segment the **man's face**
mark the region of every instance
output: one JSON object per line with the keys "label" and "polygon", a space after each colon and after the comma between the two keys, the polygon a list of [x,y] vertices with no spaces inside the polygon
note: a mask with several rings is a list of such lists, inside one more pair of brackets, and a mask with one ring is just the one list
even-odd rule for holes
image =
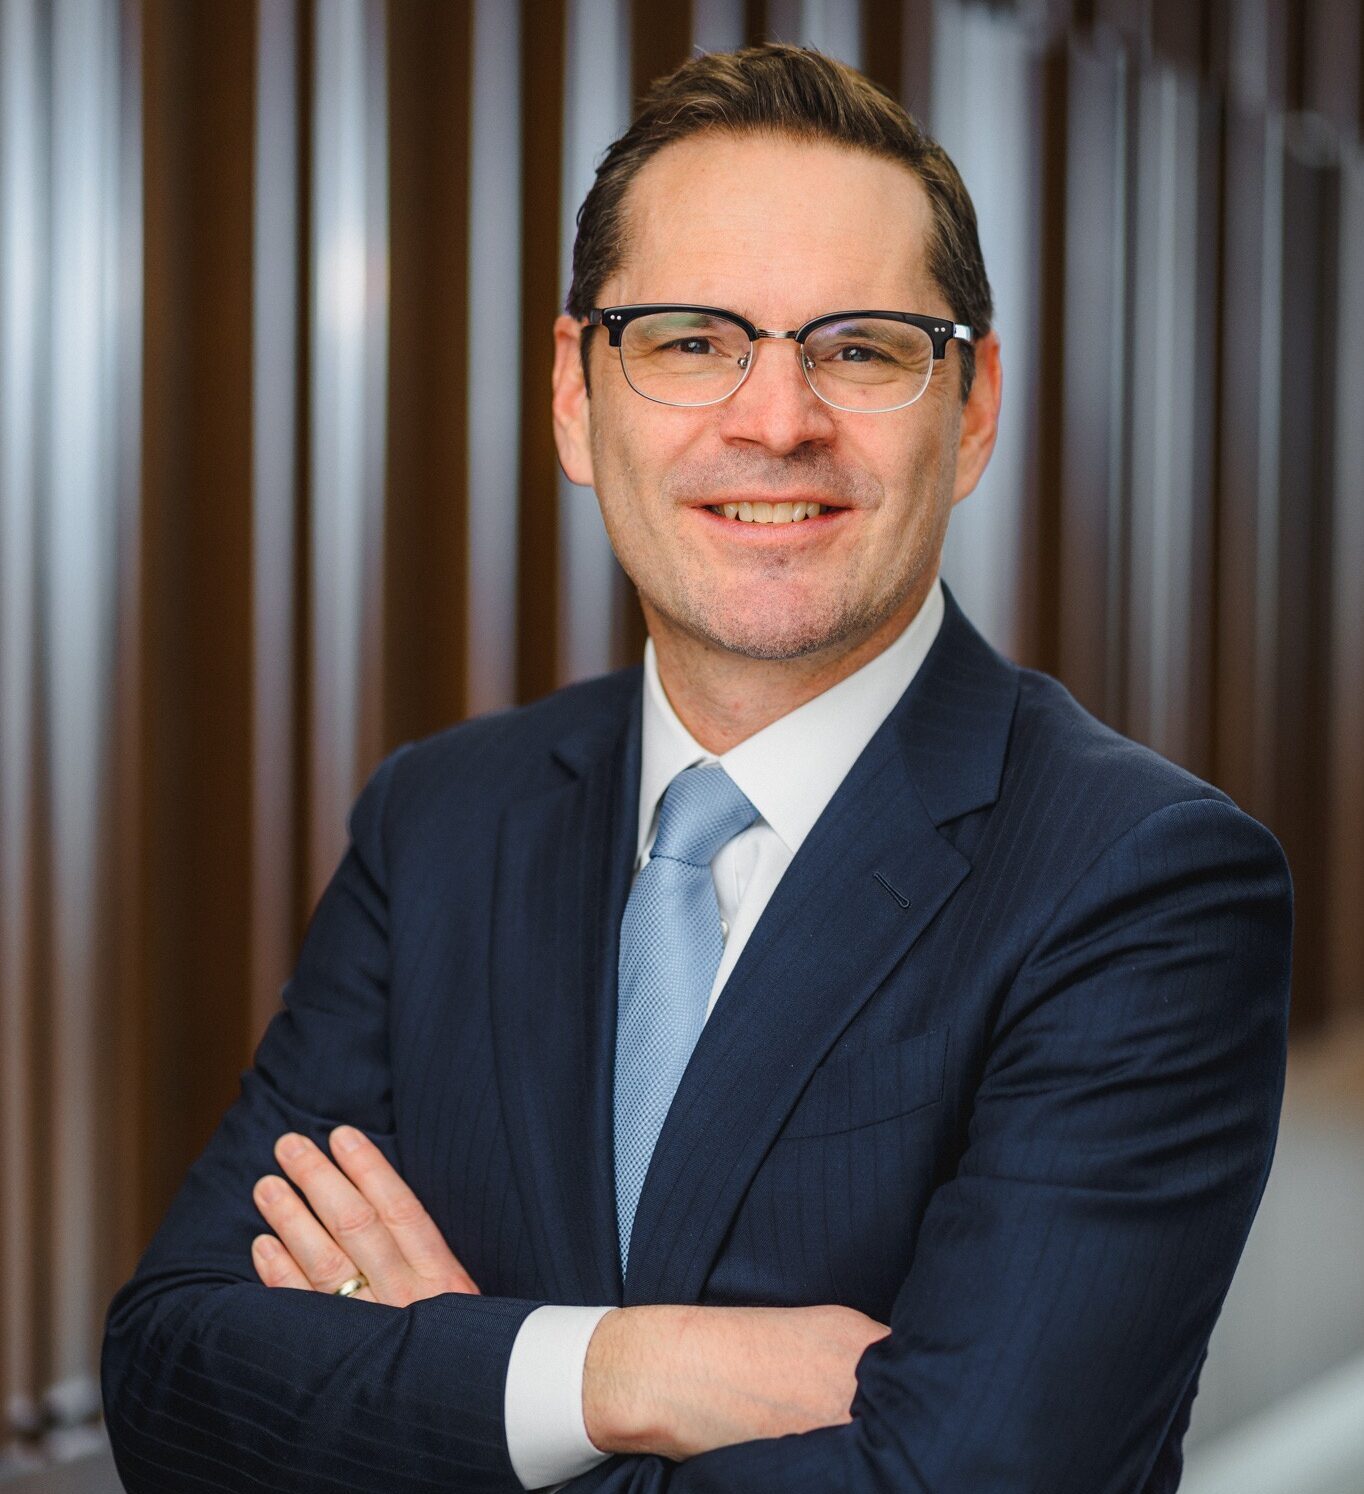
{"label": "man's face", "polygon": [[[793,342],[758,341],[748,378],[728,400],[707,407],[681,408],[654,403],[631,390],[603,328],[590,333],[591,399],[581,386],[577,323],[565,316],[556,323],[555,421],[561,461],[571,480],[595,487],[612,547],[637,588],[652,633],[671,628],[726,651],[755,658],[838,657],[886,626],[904,626],[933,581],[952,504],[974,486],[992,445],[998,398],[997,362],[992,341],[963,422],[957,349],[936,363],[927,391],[908,408],[876,414],[840,411],[821,401],[806,383]],[[707,134],[666,147],[640,171],[628,193],[626,262],[601,288],[599,305],[680,301],[734,310],[765,329],[791,329],[824,312],[857,309],[902,310],[952,318],[923,261],[931,227],[930,203],[918,179],[900,164],[829,144]],[[746,523],[713,510],[723,503],[803,501],[830,506],[819,517],[786,523]]]}

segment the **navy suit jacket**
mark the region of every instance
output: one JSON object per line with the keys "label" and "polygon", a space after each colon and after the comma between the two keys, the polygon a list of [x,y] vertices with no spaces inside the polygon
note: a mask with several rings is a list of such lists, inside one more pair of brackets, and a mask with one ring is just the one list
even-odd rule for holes
{"label": "navy suit jacket", "polygon": [[[911,1491],[915,1494],[1161,1494],[1174,1488],[1199,1366],[1265,1184],[1274,1145],[1284,1076],[1291,923],[1291,878],[1277,840],[1224,794],[1096,721],[1053,678],[1012,665],[984,642],[945,587],[946,617],[926,660],[792,861],[701,1034],[659,1139],[637,1209],[627,1282],[619,1280],[610,1136],[617,937],[636,845],[642,670],[630,669],[402,747],[380,765],[352,809],[350,847],[312,916],[294,976],[231,1107],[108,1315],[103,1362],[106,1422],[129,1491],[516,1491],[502,1420],[507,1361],[520,1322],[539,1303],[847,1304],[893,1327],[860,1361],[850,1424],[722,1449],[685,1461],[617,1455],[572,1483],[573,1491]],[[294,1127],[321,1142],[343,1120],[366,1129],[415,1189],[483,1295],[446,1295],[402,1309],[259,1285],[248,1244],[264,1226],[250,1195],[280,1133]]]}

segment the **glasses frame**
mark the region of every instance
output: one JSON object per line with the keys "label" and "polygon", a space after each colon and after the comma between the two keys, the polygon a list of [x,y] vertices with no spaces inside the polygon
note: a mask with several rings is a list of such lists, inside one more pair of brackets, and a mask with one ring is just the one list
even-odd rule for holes
{"label": "glasses frame", "polygon": [[763,339],[793,341],[800,347],[802,372],[808,387],[824,404],[847,413],[878,414],[906,408],[921,398],[928,385],[910,400],[879,410],[866,410],[837,404],[813,385],[803,345],[806,338],[820,327],[844,319],[873,317],[884,318],[920,328],[931,340],[935,364],[943,359],[951,342],[974,343],[974,334],[969,326],[926,314],[889,310],[849,310],[824,313],[791,330],[762,329],[740,314],[724,308],[688,303],[640,303],[591,309],[583,320],[584,330],[591,326],[605,326],[610,346],[617,348],[626,382],[633,391],[652,402],[675,408],[703,408],[731,398],[746,380],[755,360],[750,356],[736,385],[720,398],[689,404],[663,400],[643,393],[630,380],[625,365],[622,337],[629,324],[640,317],[662,312],[691,312],[722,318],[741,328],[753,344]]}

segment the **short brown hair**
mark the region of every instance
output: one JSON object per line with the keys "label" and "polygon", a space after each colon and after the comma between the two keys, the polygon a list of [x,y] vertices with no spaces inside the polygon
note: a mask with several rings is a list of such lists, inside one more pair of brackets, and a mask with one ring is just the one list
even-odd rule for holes
{"label": "short brown hair", "polygon": [[[643,165],[666,145],[710,130],[734,134],[764,133],[849,146],[903,163],[921,180],[929,198],[934,225],[927,251],[927,267],[957,320],[969,325],[978,339],[990,330],[993,310],[972,201],[951,159],[898,102],[858,71],[813,49],[769,42],[732,52],[697,55],[651,85],[631,126],[607,149],[578,213],[572,281],[565,310],[583,318],[596,303],[602,284],[623,262],[627,246],[623,207],[628,188]],[[962,399],[968,395],[975,369],[971,346],[960,342]],[[584,369],[587,343],[583,333]]]}

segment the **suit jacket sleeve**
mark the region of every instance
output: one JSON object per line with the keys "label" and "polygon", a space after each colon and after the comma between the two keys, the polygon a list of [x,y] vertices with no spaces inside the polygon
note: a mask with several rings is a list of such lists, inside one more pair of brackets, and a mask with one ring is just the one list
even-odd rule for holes
{"label": "suit jacket sleeve", "polygon": [[980,1077],[965,1147],[954,1177],[935,1192],[923,1220],[913,1265],[894,1302],[890,1334],[863,1354],[850,1424],[717,1450],[678,1464],[653,1456],[618,1457],[572,1481],[570,1491],[803,1494],[894,1489],[905,1494],[1131,1494],[1142,1489],[1177,1407],[1196,1374],[1264,1188],[1275,1142],[1285,1069],[1292,884],[1274,836],[1223,798],[1200,798],[1159,808],[1117,837],[1066,893],[1002,1001]]}
{"label": "suit jacket sleeve", "polygon": [[276,1169],[272,1144],[283,1131],[296,1129],[324,1145],[330,1128],[345,1120],[365,1130],[397,1165],[386,1033],[388,925],[382,835],[384,797],[399,753],[380,766],[351,811],[351,845],[311,918],[296,970],[234,1103],[184,1183],[131,1281],[114,1297],[107,1319],[101,1372],[106,1420],[120,1476],[131,1494],[197,1489],[244,1489],[402,1494],[417,1490],[521,1491],[508,1459],[502,1418],[506,1366],[519,1325],[539,1302],[449,1293],[404,1309],[261,1285],[251,1264],[249,1241],[266,1228],[250,1197],[255,1178]]}

